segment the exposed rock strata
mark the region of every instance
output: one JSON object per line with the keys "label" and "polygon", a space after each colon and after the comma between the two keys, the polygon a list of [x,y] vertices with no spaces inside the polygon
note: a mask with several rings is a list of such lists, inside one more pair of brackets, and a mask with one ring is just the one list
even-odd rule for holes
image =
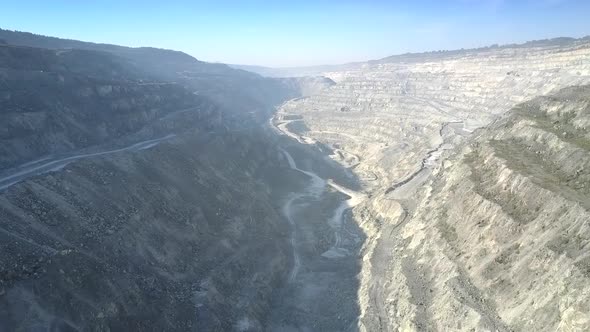
{"label": "exposed rock strata", "polygon": [[[384,264],[389,280],[383,289],[388,322],[383,329],[454,330],[584,331],[590,329],[589,305],[590,283],[588,246],[589,246],[590,209],[588,165],[590,158],[587,125],[590,118],[590,86],[579,88],[570,88],[550,97],[542,97],[518,106],[491,126],[478,132],[475,137],[444,161],[436,176],[421,189],[422,198],[414,214],[402,223],[391,236],[389,249],[394,253],[391,261],[371,261]],[[386,204],[371,207],[381,213],[394,215]]]}
{"label": "exposed rock strata", "polygon": [[427,152],[438,145],[438,132],[444,122],[463,121],[468,131],[485,125],[516,104],[539,95],[544,95],[564,87],[590,82],[590,44],[585,41],[580,41],[566,48],[547,47],[533,48],[509,48],[443,58],[401,62],[365,64],[357,69],[323,73],[337,84],[311,97],[297,100],[284,104],[280,112],[288,116],[302,116],[303,124],[307,127],[305,135],[326,143],[336,143],[345,150],[360,157],[364,162],[358,167],[360,171],[374,172],[383,181],[394,182],[412,173]]}
{"label": "exposed rock strata", "polygon": [[[564,87],[590,83],[590,46],[585,39],[563,47],[547,46],[492,49],[470,54],[365,64],[356,69],[323,73],[338,83],[320,94],[286,103],[279,110],[275,122],[290,129],[304,143],[324,144],[338,152],[330,157],[354,171],[371,193],[371,198],[353,210],[367,237],[362,257],[363,264],[359,293],[361,330],[585,330],[590,319],[583,309],[587,306],[588,276],[584,271],[587,219],[585,191],[589,183],[584,174],[587,152],[587,88],[567,90],[554,97],[541,98],[517,107],[507,120],[501,117],[514,106],[540,95],[551,95]],[[500,118],[496,124],[470,138],[471,132]],[[453,146],[463,148],[453,155]],[[431,175],[420,175],[425,167]]]}

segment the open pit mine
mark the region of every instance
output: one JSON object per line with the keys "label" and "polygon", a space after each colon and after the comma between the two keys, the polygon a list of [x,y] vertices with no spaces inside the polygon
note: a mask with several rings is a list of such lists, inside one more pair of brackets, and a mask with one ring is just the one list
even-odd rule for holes
{"label": "open pit mine", "polygon": [[177,51],[98,44],[0,30],[0,331],[589,331],[590,323],[590,39],[557,39],[481,49],[401,55],[368,62],[299,70],[311,76],[269,77],[219,64],[205,63]]}

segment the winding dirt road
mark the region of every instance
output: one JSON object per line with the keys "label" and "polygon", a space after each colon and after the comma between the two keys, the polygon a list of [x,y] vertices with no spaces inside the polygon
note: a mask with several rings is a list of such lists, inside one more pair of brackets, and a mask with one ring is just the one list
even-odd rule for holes
{"label": "winding dirt road", "polygon": [[289,278],[289,283],[294,281],[301,266],[301,262],[300,255],[297,243],[297,226],[295,223],[292,211],[292,206],[294,202],[304,197],[309,196],[317,198],[324,190],[326,182],[314,173],[303,170],[297,167],[296,163],[290,154],[285,150],[281,148],[281,151],[288,161],[290,168],[310,177],[312,181],[303,192],[294,194],[289,197],[282,208],[282,212],[289,222],[291,229],[290,240],[293,250],[293,258],[294,262]]}
{"label": "winding dirt road", "polygon": [[[334,212],[328,223],[334,231],[334,244],[330,249],[321,255],[326,258],[338,258],[350,255],[347,249],[341,247],[341,242],[345,212],[364,201],[367,196],[363,193],[357,192],[342,186],[329,179],[327,181],[321,178],[315,173],[300,169],[290,154],[282,148],[281,151],[287,159],[291,169],[298,171],[308,176],[312,179],[312,183],[308,188],[309,193],[302,193],[292,196],[288,199],[283,207],[283,212],[293,228],[291,239],[293,245],[294,257],[294,266],[291,274],[290,281],[294,280],[300,267],[299,255],[297,251],[296,239],[296,227],[291,214],[291,206],[295,200],[310,194],[317,196],[322,192],[326,184],[350,198],[341,202]],[[315,144],[317,141],[311,138],[299,135],[290,131],[287,125],[292,122],[298,120],[288,120],[275,124],[275,117],[268,122],[274,130],[280,134],[285,135],[294,139],[301,144]]]}
{"label": "winding dirt road", "polygon": [[172,134],[164,137],[139,142],[123,148],[102,151],[91,153],[74,154],[66,157],[55,158],[50,156],[36,161],[28,162],[7,172],[0,180],[0,190],[3,190],[30,177],[50,172],[58,171],[70,163],[80,159],[105,155],[129,151],[139,151],[151,148],[166,140],[176,137]]}
{"label": "winding dirt road", "polygon": [[292,209],[293,202],[306,196],[319,197],[327,185],[350,198],[341,202],[334,212],[332,217],[327,222],[334,231],[335,242],[332,248],[321,255],[327,258],[336,258],[350,255],[348,251],[340,246],[344,221],[344,213],[349,209],[359,204],[366,199],[366,195],[341,186],[329,179],[325,180],[321,178],[315,173],[298,168],[296,163],[291,155],[285,150],[281,148],[281,151],[288,161],[290,168],[308,176],[312,180],[309,186],[303,192],[291,195],[283,206],[282,211],[285,216],[288,220],[292,229],[290,241],[293,247],[294,265],[289,280],[292,282],[295,278],[300,267],[300,260],[296,242],[297,232],[291,209]]}

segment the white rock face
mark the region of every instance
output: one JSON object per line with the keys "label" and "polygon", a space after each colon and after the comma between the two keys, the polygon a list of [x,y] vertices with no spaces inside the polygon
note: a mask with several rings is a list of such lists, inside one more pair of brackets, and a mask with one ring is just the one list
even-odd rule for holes
{"label": "white rock face", "polygon": [[[351,168],[372,197],[354,209],[354,213],[367,235],[359,295],[362,316],[359,323],[360,330],[525,330],[590,330],[589,302],[590,278],[588,267],[590,180],[586,174],[590,166],[590,120],[587,88],[561,93],[552,98],[538,99],[504,116],[513,106],[540,96],[554,94],[563,87],[590,84],[590,42],[577,41],[566,47],[548,47],[492,49],[438,59],[418,57],[401,62],[364,64],[356,69],[323,73],[338,84],[310,97],[289,102],[281,107],[275,120],[300,135],[303,142],[321,142],[334,148],[332,158]],[[492,127],[472,132],[491,123],[499,119]]]}
{"label": "white rock face", "polygon": [[412,172],[426,151],[436,145],[437,135],[443,121],[463,121],[466,129],[470,131],[485,125],[518,103],[540,95],[545,95],[567,86],[579,85],[590,82],[590,44],[580,42],[566,48],[518,48],[482,51],[437,61],[373,64],[366,64],[355,70],[323,73],[337,84],[311,97],[285,104],[281,109],[282,113],[303,115],[305,124],[309,129],[307,136],[329,142],[334,139],[346,146],[345,150],[362,157],[381,177],[394,181]]}

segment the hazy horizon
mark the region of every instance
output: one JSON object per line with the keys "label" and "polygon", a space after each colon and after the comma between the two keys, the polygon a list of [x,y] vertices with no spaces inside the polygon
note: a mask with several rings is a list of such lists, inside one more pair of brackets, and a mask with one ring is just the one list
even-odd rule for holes
{"label": "hazy horizon", "polygon": [[[590,3],[573,0],[451,0],[443,1],[423,0],[410,2],[400,1],[319,1],[302,1],[295,3],[276,3],[268,4],[263,1],[169,1],[164,4],[151,1],[129,1],[122,3],[109,0],[101,4],[91,3],[24,1],[5,5],[0,15],[4,28],[63,38],[136,47],[148,46],[182,51],[202,61],[269,67],[295,67],[339,64],[377,59],[402,53],[482,47],[497,44],[521,43],[532,40],[560,37],[578,38],[590,34],[590,23],[584,15],[590,11]],[[567,26],[559,23],[568,21]]]}

